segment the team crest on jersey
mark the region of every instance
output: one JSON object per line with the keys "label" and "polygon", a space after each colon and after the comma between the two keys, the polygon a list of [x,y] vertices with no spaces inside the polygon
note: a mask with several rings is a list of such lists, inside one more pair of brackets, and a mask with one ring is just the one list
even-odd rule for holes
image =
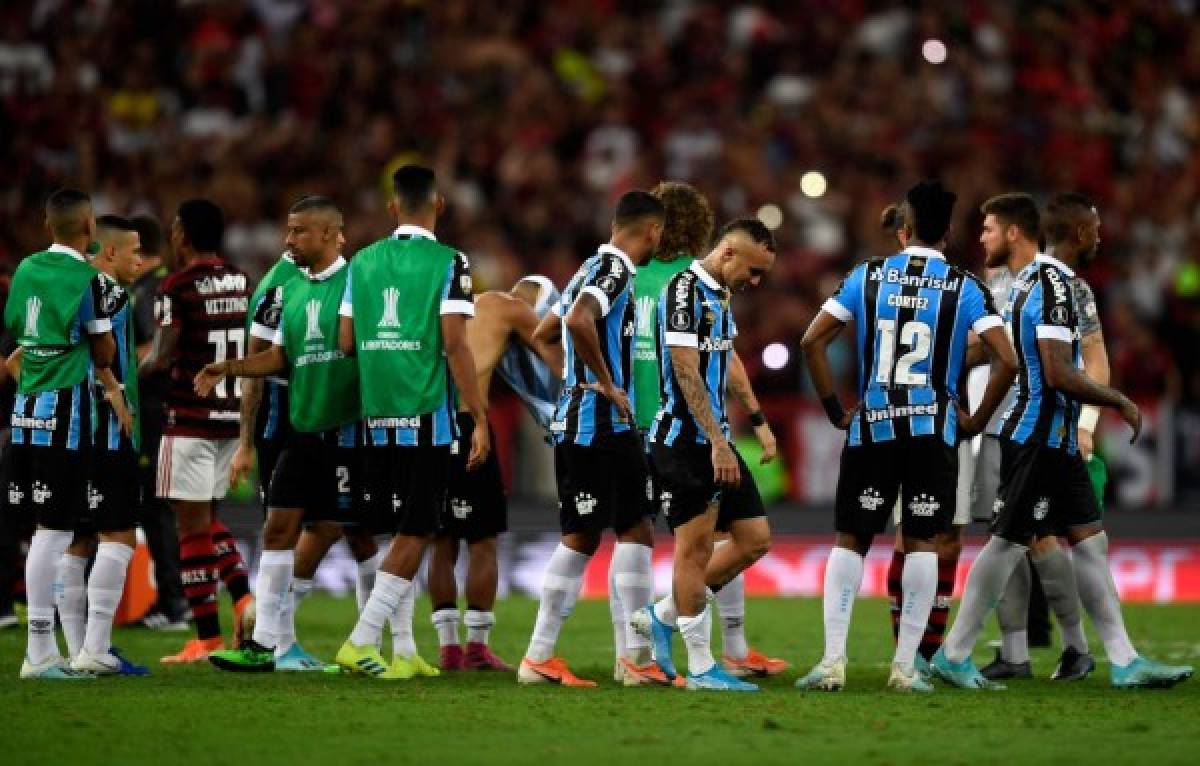
{"label": "team crest on jersey", "polygon": [[1069,313],[1065,306],[1054,306],[1050,312],[1050,318],[1053,323],[1057,325],[1066,326],[1069,320]]}
{"label": "team crest on jersey", "polygon": [[102,307],[105,314],[114,314],[123,292],[121,287],[111,280],[105,279],[105,287],[102,297]]}
{"label": "team crest on jersey", "polygon": [[1034,506],[1033,511],[1033,518],[1037,521],[1044,520],[1048,514],[1049,508],[1049,501],[1047,497],[1041,497]]}
{"label": "team crest on jersey", "polygon": [[98,509],[104,500],[104,496],[94,485],[89,482],[87,492],[88,506],[90,510],[94,511]]}
{"label": "team crest on jersey", "polygon": [[663,491],[660,496],[660,508],[664,515],[670,515],[670,509],[673,498],[673,494],[668,491]]}
{"label": "team crest on jersey", "polygon": [[451,502],[451,509],[455,518],[459,520],[464,520],[470,515],[473,510],[472,505],[464,499],[458,498],[454,498]]}
{"label": "team crest on jersey", "polygon": [[315,299],[310,299],[305,306],[307,322],[306,328],[305,341],[319,340],[323,340],[324,336],[320,327],[320,316],[322,305],[322,301]]}
{"label": "team crest on jersey", "polygon": [[470,295],[473,289],[472,278],[469,274],[464,274],[459,277],[459,283],[461,291],[466,295]]}
{"label": "team crest on jersey", "polygon": [[24,335],[30,337],[36,338],[39,334],[38,326],[42,301],[38,296],[30,296],[26,301],[26,305]]}
{"label": "team crest on jersey", "polygon": [[605,276],[598,280],[597,284],[600,288],[602,290],[607,293],[611,293],[615,291],[616,285],[615,279],[611,276]]}
{"label": "team crest on jersey", "polygon": [[383,314],[377,324],[377,328],[397,328],[401,327],[398,315],[398,304],[400,296],[399,290],[394,287],[387,287],[382,292],[382,297],[384,304]]}
{"label": "team crest on jersey", "polygon": [[910,501],[908,508],[910,512],[913,516],[926,517],[933,517],[941,507],[939,502],[932,496],[925,494],[919,494]]}
{"label": "team crest on jersey", "polygon": [[687,311],[679,310],[673,313],[670,321],[673,328],[677,330],[687,330],[690,324],[690,318]]}
{"label": "team crest on jersey", "polygon": [[862,509],[868,511],[873,512],[879,509],[883,504],[884,498],[877,490],[872,487],[868,487],[863,492],[858,499]]}
{"label": "team crest on jersey", "polygon": [[576,511],[581,515],[588,515],[594,512],[598,501],[588,493],[580,493],[575,496],[574,501]]}
{"label": "team crest on jersey", "polygon": [[34,481],[32,488],[32,499],[35,504],[42,505],[51,500],[53,493],[49,486],[39,481]]}

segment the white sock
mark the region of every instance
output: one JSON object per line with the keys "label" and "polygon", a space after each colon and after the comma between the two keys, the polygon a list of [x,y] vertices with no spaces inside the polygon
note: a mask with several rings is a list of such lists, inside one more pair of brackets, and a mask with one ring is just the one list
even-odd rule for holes
{"label": "white sock", "polygon": [[468,631],[467,643],[488,644],[490,632],[495,623],[495,617],[493,611],[467,610],[464,616],[464,621]]}
{"label": "white sock", "polygon": [[916,653],[926,630],[930,613],[936,596],[938,577],[938,561],[936,552],[915,552],[906,554],[902,572],[902,595],[899,628],[894,660],[906,672],[911,673]]}
{"label": "white sock", "polygon": [[625,630],[626,658],[641,666],[650,660],[650,642],[635,631],[629,623],[629,613],[650,603],[653,593],[652,570],[652,548],[636,543],[626,543],[618,542],[615,546],[610,569],[610,577],[614,581],[622,609],[622,624]]}
{"label": "white sock", "polygon": [[395,657],[410,658],[416,655],[417,651],[413,630],[413,615],[415,607],[416,587],[409,587],[402,595],[396,610],[389,619],[389,624],[391,629],[393,654]]}
{"label": "white sock", "polygon": [[357,608],[361,612],[374,586],[377,571],[386,553],[380,549],[375,555],[368,559],[357,563],[357,573],[355,589]]}
{"label": "white sock", "polygon": [[440,647],[461,645],[459,634],[460,618],[460,611],[455,607],[438,610],[432,613],[431,619],[438,635]]}
{"label": "white sock", "polygon": [[1104,531],[1073,546],[1072,553],[1080,597],[1100,636],[1111,664],[1117,666],[1126,666],[1138,656],[1127,634],[1118,597],[1108,563],[1108,538]]}
{"label": "white sock", "polygon": [[297,578],[293,575],[288,596],[281,601],[278,626],[278,638],[276,646],[276,657],[283,656],[296,642],[295,616],[301,601],[310,593],[314,586],[314,581],[310,579]]}
{"label": "white sock", "polygon": [[1073,564],[1066,551],[1056,546],[1051,552],[1043,556],[1035,556],[1032,562],[1037,571],[1042,584],[1046,599],[1057,620],[1062,636],[1063,647],[1072,647],[1084,654],[1090,650],[1082,626],[1082,605],[1080,600],[1078,584]]}
{"label": "white sock", "polygon": [[38,529],[33,536],[27,555],[25,573],[28,614],[27,658],[34,665],[41,664],[54,657],[60,656],[54,631],[55,583],[60,561],[74,537],[71,531]]}
{"label": "white sock", "polygon": [[678,611],[672,594],[668,593],[669,594],[654,604],[653,609],[655,615],[660,622],[674,630],[678,630]]}
{"label": "white sock", "polygon": [[841,547],[834,547],[830,552],[825,573],[823,606],[824,610],[825,644],[824,659],[831,661],[846,657],[846,645],[853,606],[863,579],[864,557],[855,552]]}
{"label": "white sock", "polygon": [[968,658],[982,629],[985,618],[998,602],[1014,570],[1028,550],[1026,546],[1013,543],[993,534],[982,550],[969,571],[958,614],[944,641],[943,652],[949,661],[959,663]]}
{"label": "white sock", "polygon": [[[615,658],[624,658],[627,652],[625,627],[627,619],[625,606],[621,601],[619,591],[616,586],[615,577],[615,568],[611,566],[608,573],[608,601],[610,609],[610,617],[613,630]],[[630,611],[635,610],[640,607],[634,605]]]}
{"label": "white sock", "polygon": [[55,603],[68,650],[68,657],[74,659],[82,647],[85,636],[87,617],[87,609],[85,572],[88,559],[64,552],[59,560],[55,588]]}
{"label": "white sock", "polygon": [[706,602],[700,614],[693,616],[679,616],[677,620],[680,632],[684,640],[688,655],[688,671],[690,675],[697,675],[706,672],[716,664],[711,652],[711,610]]}
{"label": "white sock", "polygon": [[1000,603],[996,604],[996,622],[1000,624],[1000,639],[1001,643],[1000,656],[1009,662],[1029,662],[1029,601],[1033,580],[1029,564],[1029,556],[1017,562],[1000,599]]}
{"label": "white sock", "polygon": [[350,643],[359,647],[378,646],[381,640],[383,626],[397,610],[404,595],[412,590],[412,583],[408,580],[380,570],[376,577],[376,583],[367,602],[361,612],[358,620],[349,638]]}
{"label": "white sock", "polygon": [[571,550],[560,543],[551,556],[544,577],[538,613],[531,641],[525,656],[535,662],[542,662],[553,656],[555,645],[564,620],[569,616],[578,598],[582,583],[582,577],[590,556]]}
{"label": "white sock", "polygon": [[101,542],[98,546],[95,561],[88,582],[87,598],[88,616],[83,648],[93,655],[107,654],[111,647],[111,637],[114,616],[122,596],[128,568],[134,552],[130,546],[114,542]]}
{"label": "white sock", "polygon": [[723,638],[723,652],[726,656],[736,659],[744,659],[750,651],[745,636],[745,592],[743,575],[739,574],[715,593],[715,602],[721,625]]}
{"label": "white sock", "polygon": [[259,645],[266,648],[277,648],[281,643],[281,614],[285,608],[284,601],[289,599],[291,583],[295,562],[294,550],[264,550],[261,555],[255,589],[255,598],[257,614],[252,639]]}

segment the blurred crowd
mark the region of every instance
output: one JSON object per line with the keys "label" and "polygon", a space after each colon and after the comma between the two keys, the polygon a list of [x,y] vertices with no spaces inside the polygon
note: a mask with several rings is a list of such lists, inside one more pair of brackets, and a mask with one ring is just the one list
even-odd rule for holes
{"label": "blurred crowd", "polygon": [[[763,392],[790,393],[806,385],[794,352],[778,371],[765,368],[757,352],[775,340],[794,350],[811,316],[850,264],[890,248],[878,212],[920,176],[938,175],[961,195],[949,255],[978,268],[978,204],[996,192],[1080,190],[1097,200],[1103,222],[1101,260],[1086,273],[1100,299],[1117,384],[1136,397],[1169,396],[1200,403],[1200,135],[1200,19],[1192,0],[872,2],[868,0],[786,0],[756,4],[620,0],[245,0],[6,0],[0,7],[0,256],[7,266],[45,243],[40,205],[48,191],[67,182],[93,192],[98,212],[169,214],[180,199],[200,194],[217,199],[229,215],[226,255],[252,273],[261,273],[280,252],[283,211],[301,194],[328,193],[347,208],[351,250],[388,232],[384,179],[397,164],[416,157],[437,167],[449,205],[441,237],[470,254],[479,286],[504,288],[522,274],[541,271],[562,284],[603,237],[616,195],[665,177],[690,181],[710,195],[721,219],[760,210],[775,222],[783,256],[768,286],[738,307],[742,352]],[[813,170],[825,183],[800,183]]]}

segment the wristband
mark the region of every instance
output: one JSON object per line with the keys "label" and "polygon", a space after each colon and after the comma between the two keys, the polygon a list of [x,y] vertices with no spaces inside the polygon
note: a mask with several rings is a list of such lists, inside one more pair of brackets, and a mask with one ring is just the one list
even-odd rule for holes
{"label": "wristband", "polygon": [[1090,433],[1095,432],[1100,414],[1099,408],[1092,405],[1085,405],[1082,408],[1078,423],[1079,428]]}
{"label": "wristband", "polygon": [[846,414],[840,403],[836,394],[832,394],[822,399],[821,402],[831,423],[840,428]]}
{"label": "wristband", "polygon": [[756,428],[767,424],[767,420],[761,410],[756,410],[748,414],[749,421],[752,426]]}

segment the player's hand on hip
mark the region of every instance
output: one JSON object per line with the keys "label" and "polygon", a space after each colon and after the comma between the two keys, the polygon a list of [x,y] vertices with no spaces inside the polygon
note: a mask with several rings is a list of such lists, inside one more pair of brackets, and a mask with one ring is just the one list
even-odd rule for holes
{"label": "player's hand on hip", "polygon": [[216,363],[212,363],[205,366],[195,377],[193,382],[196,393],[202,397],[207,397],[215,387],[225,376],[223,371]]}
{"label": "player's hand on hip", "polygon": [[486,460],[491,450],[490,436],[486,421],[476,424],[471,439],[471,449],[468,457],[467,466],[467,471],[473,471],[481,467]]}
{"label": "player's hand on hip", "polygon": [[714,482],[719,486],[735,487],[740,483],[740,471],[735,454],[731,446],[727,442],[713,443],[712,450],[712,459],[714,474]]}
{"label": "player's hand on hip", "polygon": [[769,464],[777,455],[777,442],[769,424],[765,423],[754,428],[754,433],[762,448],[762,454],[760,460],[760,464]]}
{"label": "player's hand on hip", "polygon": [[627,393],[610,381],[606,384],[594,383],[588,383],[582,384],[582,388],[594,391],[608,399],[617,409],[621,419],[628,423],[634,423],[633,409]]}
{"label": "player's hand on hip", "polygon": [[1136,404],[1126,397],[1122,397],[1122,401],[1119,407],[1119,411],[1122,418],[1132,429],[1132,434],[1130,439],[1130,443],[1135,443],[1141,431],[1142,419],[1140,411]]}
{"label": "player's hand on hip", "polygon": [[108,397],[118,421],[121,432],[132,439],[134,422],[132,414],[125,400],[123,392],[119,392],[114,396]]}
{"label": "player's hand on hip", "polygon": [[[255,459],[254,448],[245,446],[239,443],[232,458],[230,466],[230,480],[231,486],[235,486],[240,482],[248,479],[254,465]],[[268,483],[270,477],[266,477],[264,484]]]}

